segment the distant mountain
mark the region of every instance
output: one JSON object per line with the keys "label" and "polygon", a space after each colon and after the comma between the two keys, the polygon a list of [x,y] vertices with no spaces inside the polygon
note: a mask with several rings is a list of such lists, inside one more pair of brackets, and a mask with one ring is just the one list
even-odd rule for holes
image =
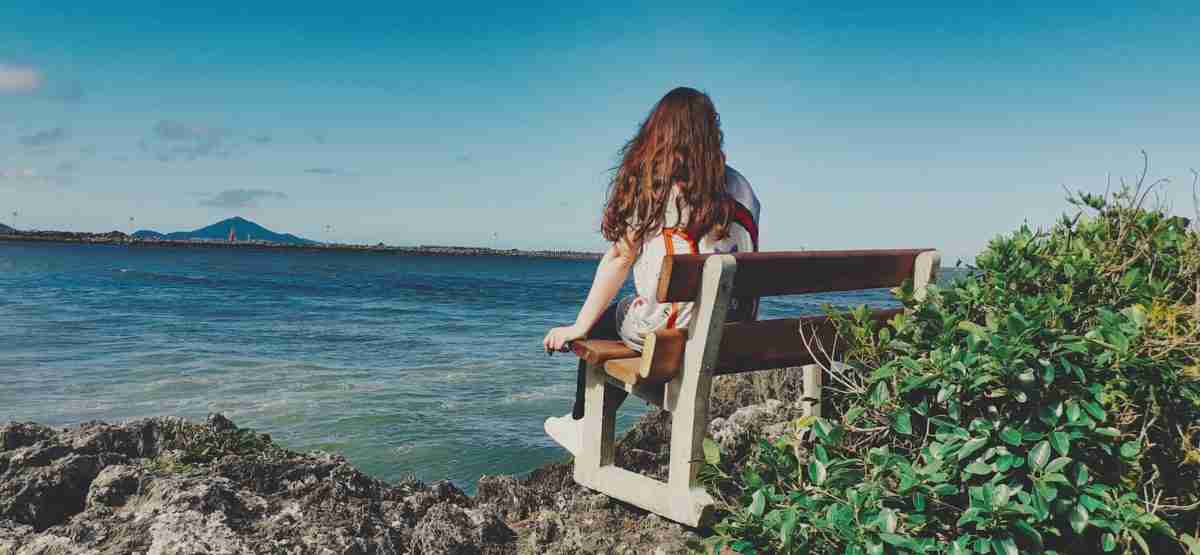
{"label": "distant mountain", "polygon": [[15,229],[4,224],[0,224],[0,233],[7,234],[16,232],[16,230]]}
{"label": "distant mountain", "polygon": [[280,234],[267,229],[253,222],[240,217],[233,217],[193,231],[183,232],[162,233],[150,230],[140,230],[134,233],[135,237],[146,239],[189,240],[195,239],[212,240],[227,240],[232,230],[237,240],[241,241],[250,240],[289,244],[318,244],[318,242],[303,238],[290,234]]}

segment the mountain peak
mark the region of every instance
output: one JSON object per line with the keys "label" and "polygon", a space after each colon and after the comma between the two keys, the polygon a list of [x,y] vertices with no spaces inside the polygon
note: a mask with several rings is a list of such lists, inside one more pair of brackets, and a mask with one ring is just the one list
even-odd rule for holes
{"label": "mountain peak", "polygon": [[176,232],[163,234],[149,230],[140,230],[133,235],[140,237],[150,239],[185,240],[228,240],[231,230],[238,241],[257,240],[288,244],[317,244],[317,242],[290,234],[282,234],[274,232],[254,222],[239,216],[234,216],[196,230],[184,232]]}
{"label": "mountain peak", "polygon": [[257,225],[257,224],[240,216],[235,216],[233,217],[227,218],[218,222],[213,225],[228,224],[250,224]]}

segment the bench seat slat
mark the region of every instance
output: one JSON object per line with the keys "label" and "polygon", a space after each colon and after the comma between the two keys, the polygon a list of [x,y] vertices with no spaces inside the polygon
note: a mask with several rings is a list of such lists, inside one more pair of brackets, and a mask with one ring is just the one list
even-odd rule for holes
{"label": "bench seat slat", "polygon": [[604,365],[605,372],[610,376],[626,384],[635,385],[640,382],[638,372],[639,369],[642,364],[642,357],[635,358],[626,358],[609,360]]}

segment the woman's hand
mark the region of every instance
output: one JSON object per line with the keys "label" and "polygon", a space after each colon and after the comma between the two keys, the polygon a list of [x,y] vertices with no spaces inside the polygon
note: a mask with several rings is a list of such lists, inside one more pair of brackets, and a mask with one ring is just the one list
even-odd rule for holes
{"label": "woman's hand", "polygon": [[552,328],[546,335],[543,342],[544,348],[549,352],[560,351],[566,343],[582,338],[586,336],[587,330],[575,325]]}

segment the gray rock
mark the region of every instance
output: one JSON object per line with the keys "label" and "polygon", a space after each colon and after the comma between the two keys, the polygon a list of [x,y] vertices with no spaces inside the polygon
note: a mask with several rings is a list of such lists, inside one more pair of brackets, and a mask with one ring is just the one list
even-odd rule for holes
{"label": "gray rock", "polygon": [[[94,422],[59,430],[28,423],[11,423],[0,427],[0,555],[249,553],[254,554],[375,554],[526,553],[533,554],[640,553],[691,553],[700,533],[574,484],[570,463],[549,464],[523,477],[484,476],[473,499],[447,481],[427,485],[411,479],[389,484],[362,474],[339,455],[320,452],[297,454],[273,444],[268,435],[241,428],[219,414],[199,424],[171,417],[145,419],[118,425]],[[774,379],[722,376],[713,399],[713,421],[708,430],[732,458],[749,450],[753,438],[788,433],[788,422],[799,414],[797,407],[774,400],[758,402],[768,394],[791,399],[792,375],[780,372]],[[616,443],[616,464],[662,480],[667,474],[670,413],[652,409]]]}
{"label": "gray rock", "polygon": [[0,427],[0,462],[0,555],[77,553],[116,554],[284,553],[379,554],[407,553],[417,545],[427,553],[506,553],[516,551],[516,535],[495,508],[480,505],[448,482],[426,485],[412,480],[390,485],[360,473],[337,454],[291,452],[272,444],[267,436],[239,428],[217,414],[200,425],[173,418],[156,418],[115,425],[93,422],[60,431],[23,423]]}
{"label": "gray rock", "polygon": [[762,404],[749,406],[738,409],[727,418],[716,418],[710,421],[708,430],[709,434],[721,447],[724,454],[731,454],[735,457],[746,452],[751,441],[763,433],[765,429],[775,426],[773,431],[779,434],[783,430],[777,425],[790,419],[795,411],[794,407],[789,406],[778,400],[771,399]]}
{"label": "gray rock", "polygon": [[145,472],[135,466],[125,465],[113,465],[104,468],[90,484],[85,503],[86,508],[96,508],[100,506],[111,507],[124,505],[126,500],[129,496],[140,492],[145,478]]}

